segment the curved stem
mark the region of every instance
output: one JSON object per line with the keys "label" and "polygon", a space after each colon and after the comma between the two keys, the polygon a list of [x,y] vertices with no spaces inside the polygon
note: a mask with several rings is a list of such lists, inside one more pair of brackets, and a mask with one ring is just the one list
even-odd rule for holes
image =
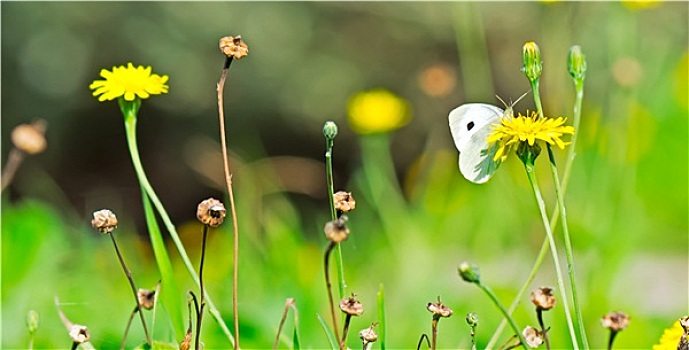
{"label": "curved stem", "polygon": [[521,331],[514,320],[490,288],[486,285],[484,285],[480,280],[476,284],[485,292],[494,304],[499,308],[502,313],[504,317],[508,322],[518,338],[523,348],[528,350],[527,343]]}
{"label": "curved stem", "polygon": [[203,280],[203,270],[205,254],[207,237],[208,229],[208,225],[204,225],[203,233],[202,246],[202,251],[200,265],[199,269],[200,291],[200,307],[197,313],[196,333],[195,342],[195,349],[200,349],[200,339],[201,327],[202,323],[203,311],[205,304]]}
{"label": "curved stem", "polygon": [[[334,204],[334,185],[332,165],[333,141],[334,140],[326,138],[326,151],[325,155],[326,163],[326,176],[329,205],[330,209],[331,219],[333,221],[337,219],[336,210]],[[344,277],[344,270],[341,246],[338,242],[336,246],[335,259],[338,276],[338,290],[340,299],[344,297],[346,289],[346,283]]]}
{"label": "curved stem", "polygon": [[343,344],[340,339],[338,327],[337,319],[334,306],[334,302],[332,292],[332,285],[330,277],[329,268],[329,256],[333,249],[337,244],[331,241],[326,250],[325,255],[324,263],[326,284],[329,299],[329,303],[333,325],[333,329],[335,334],[335,338],[338,343],[340,350],[343,350]]}

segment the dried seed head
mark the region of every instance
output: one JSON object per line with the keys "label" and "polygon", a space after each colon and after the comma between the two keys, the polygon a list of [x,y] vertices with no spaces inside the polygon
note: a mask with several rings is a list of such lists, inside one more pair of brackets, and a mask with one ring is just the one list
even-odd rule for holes
{"label": "dried seed head", "polygon": [[22,124],[15,127],[11,134],[11,139],[16,148],[24,153],[32,155],[40,153],[44,151],[47,145],[45,136],[46,123],[42,119],[31,124]]}
{"label": "dried seed head", "polygon": [[327,239],[335,243],[339,243],[344,241],[348,238],[349,230],[346,224],[348,218],[345,214],[339,218],[333,221],[326,223],[324,230]]}
{"label": "dried seed head", "polygon": [[139,289],[137,293],[138,302],[140,307],[147,310],[151,310],[153,308],[155,301],[155,290]]}
{"label": "dried seed head", "polygon": [[219,44],[220,49],[227,57],[231,57],[238,60],[248,55],[248,48],[247,44],[242,41],[240,34],[234,37],[230,36],[224,37],[220,39]]}
{"label": "dried seed head", "polygon": [[364,329],[359,332],[359,338],[363,341],[365,345],[369,343],[375,342],[377,339],[377,335],[375,331],[374,332],[374,328],[377,324],[378,323],[374,323],[368,328]]}
{"label": "dried seed head", "polygon": [[523,335],[527,343],[526,345],[532,348],[536,348],[543,344],[544,340],[543,341],[543,336],[541,332],[535,328],[528,325],[523,331]]}
{"label": "dried seed head", "polygon": [[339,305],[342,312],[352,316],[358,316],[362,315],[364,311],[364,307],[359,301],[355,299],[355,295],[353,293],[350,297],[344,298],[341,300]]}
{"label": "dried seed head", "polygon": [[339,191],[333,195],[334,206],[336,210],[343,213],[347,213],[355,209],[356,203],[355,199],[352,197],[351,192]]}
{"label": "dried seed head", "polygon": [[477,313],[473,312],[469,312],[466,316],[466,320],[467,324],[471,327],[477,327],[478,325],[478,321],[479,321]]}
{"label": "dried seed head", "polygon": [[182,350],[189,350],[191,346],[192,336],[191,332],[187,332],[184,339],[180,344],[179,349]]}
{"label": "dried seed head", "polygon": [[685,333],[689,333],[689,316],[686,316],[679,319],[679,321],[681,326],[684,330]]}
{"label": "dried seed head", "polygon": [[88,327],[84,326],[75,324],[71,326],[69,330],[69,334],[73,342],[80,344],[89,341],[90,337],[90,333],[87,328]]}
{"label": "dried seed head", "polygon": [[93,218],[91,222],[92,226],[102,233],[110,233],[117,227],[118,221],[116,215],[111,211],[107,209],[103,209],[93,213]]}
{"label": "dried seed head", "polygon": [[601,320],[603,327],[610,329],[613,332],[618,332],[626,328],[630,322],[630,318],[626,313],[622,312],[610,312],[604,316]]}
{"label": "dried seed head", "polygon": [[213,198],[210,198],[203,201],[198,205],[197,210],[197,217],[200,222],[206,225],[213,227],[217,227],[223,222],[226,215],[226,210],[223,203]]}
{"label": "dried seed head", "polygon": [[438,302],[436,303],[429,302],[427,305],[427,310],[431,312],[434,316],[435,317],[445,317],[445,318],[449,317],[453,314],[453,310],[446,306],[441,302],[440,297],[438,297]]}
{"label": "dried seed head", "polygon": [[543,310],[548,310],[554,307],[556,300],[555,296],[552,293],[553,289],[549,287],[541,287],[531,292],[531,300],[538,309]]}

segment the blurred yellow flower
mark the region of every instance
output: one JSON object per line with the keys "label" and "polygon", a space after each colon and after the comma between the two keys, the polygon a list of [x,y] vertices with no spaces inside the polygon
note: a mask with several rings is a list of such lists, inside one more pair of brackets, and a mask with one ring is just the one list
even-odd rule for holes
{"label": "blurred yellow flower", "polygon": [[623,0],[622,3],[625,7],[631,10],[640,10],[648,8],[656,7],[656,6],[660,5],[661,1],[659,0]]}
{"label": "blurred yellow flower", "polygon": [[659,340],[659,344],[653,345],[652,350],[676,350],[680,341],[681,337],[684,333],[683,329],[680,324],[679,320],[675,322],[671,327],[666,329]]}
{"label": "blurred yellow flower", "polygon": [[534,112],[528,113],[527,111],[527,116],[519,115],[513,118],[502,118],[500,123],[495,126],[493,132],[488,136],[487,141],[490,145],[500,140],[500,145],[494,157],[496,161],[502,157],[507,155],[505,149],[510,149],[513,144],[520,142],[528,142],[529,146],[533,146],[537,139],[541,140],[550,144],[555,145],[562,149],[568,144],[561,140],[562,134],[574,134],[575,130],[572,126],[564,126],[565,118],[559,117],[555,119],[549,118],[538,118],[538,113]]}
{"label": "blurred yellow flower", "polygon": [[350,99],[347,106],[348,112],[348,121],[353,130],[360,134],[368,134],[388,132],[399,128],[407,124],[410,119],[410,108],[408,102],[387,90],[381,88],[360,92]]}
{"label": "blurred yellow flower", "polygon": [[98,96],[99,101],[111,100],[122,97],[127,101],[133,101],[138,97],[142,99],[146,99],[151,95],[156,95],[168,92],[168,86],[164,84],[169,80],[167,75],[160,76],[156,74],[151,74],[151,67],[135,66],[131,62],[126,66],[113,67],[112,72],[102,68],[100,75],[106,80],[94,80],[89,88],[93,90],[93,96]]}

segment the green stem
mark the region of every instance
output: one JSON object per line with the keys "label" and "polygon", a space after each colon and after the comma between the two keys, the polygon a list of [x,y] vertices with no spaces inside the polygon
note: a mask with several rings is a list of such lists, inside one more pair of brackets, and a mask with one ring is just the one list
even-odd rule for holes
{"label": "green stem", "polygon": [[[331,218],[332,221],[336,220],[337,216],[334,204],[334,183],[332,166],[333,140],[326,138],[326,151],[325,155],[326,163],[326,175],[328,196]],[[346,284],[344,276],[344,270],[341,246],[338,242],[335,249],[335,256],[336,268],[338,276],[338,290],[340,299],[344,298],[346,290]]]}
{"label": "green stem", "polygon": [[[173,224],[162,203],[153,189],[145,174],[139,155],[136,137],[137,110],[127,109],[122,108],[124,115],[127,141],[132,161],[140,184],[159,214],[175,245],[190,276],[197,287],[200,287],[200,281],[188,256]],[[206,295],[206,300],[211,313],[231,343],[234,344],[234,338],[225,323],[219,311],[218,311],[209,295]]]}
{"label": "green stem", "polygon": [[576,285],[575,271],[573,259],[573,251],[568,226],[563,193],[560,184],[554,157],[551,147],[547,145],[548,154],[550,162],[550,167],[555,187],[558,205],[564,237],[568,272],[570,280],[575,315],[577,319],[579,330],[579,336],[582,341],[582,345],[585,350],[589,348],[584,325],[583,317],[582,313]]}
{"label": "green stem", "polygon": [[540,97],[539,86],[539,81],[540,80],[536,79],[532,81],[531,80],[531,85],[532,91],[534,95],[534,99],[537,110],[539,114],[539,118],[543,118],[544,117],[543,110]]}
{"label": "green stem", "polygon": [[573,348],[577,350],[580,348],[579,347],[570,312],[568,300],[563,277],[558,258],[558,254],[545,206],[538,184],[533,164],[525,164],[525,168],[529,182],[534,193],[539,209],[545,230],[547,235],[552,256],[556,271],[558,288],[560,291],[564,310],[572,342]]}
{"label": "green stem", "polygon": [[527,343],[520,329],[514,320],[502,304],[494,293],[489,286],[485,285],[479,280],[476,284],[485,292],[494,304],[499,308],[502,313],[504,317],[508,322],[515,333],[519,339],[523,348],[528,349]]}

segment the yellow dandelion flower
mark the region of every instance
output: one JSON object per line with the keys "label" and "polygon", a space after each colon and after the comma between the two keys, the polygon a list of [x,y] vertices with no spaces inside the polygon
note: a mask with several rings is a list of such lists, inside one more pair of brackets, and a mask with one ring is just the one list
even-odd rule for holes
{"label": "yellow dandelion flower", "polygon": [[350,100],[347,107],[348,111],[348,120],[350,125],[354,131],[360,134],[367,134],[388,132],[399,128],[407,124],[410,119],[409,104],[403,99],[389,91],[384,89],[374,89],[369,91],[364,91],[357,94]]}
{"label": "yellow dandelion flower", "polygon": [[536,112],[527,113],[527,117],[520,114],[513,118],[502,118],[500,124],[496,124],[492,133],[488,136],[487,141],[490,145],[499,142],[499,147],[494,157],[495,162],[502,157],[506,157],[509,150],[515,144],[522,142],[528,142],[528,146],[533,146],[537,140],[541,140],[551,145],[555,145],[561,149],[570,144],[560,138],[565,134],[574,134],[575,131],[573,127],[563,125],[567,119],[562,117],[554,118],[539,118]]}
{"label": "yellow dandelion flower", "polygon": [[146,99],[151,95],[156,95],[168,92],[169,87],[165,84],[168,80],[168,75],[163,75],[151,74],[151,67],[135,66],[130,62],[126,66],[113,67],[112,72],[102,68],[100,75],[106,80],[94,80],[89,88],[93,90],[93,96],[98,96],[99,101],[111,100],[122,97],[127,101],[134,101],[137,97],[141,99]]}
{"label": "yellow dandelion flower", "polygon": [[676,350],[680,341],[681,336],[685,333],[678,319],[670,328],[666,328],[660,339],[658,344],[652,346],[652,350]]}

